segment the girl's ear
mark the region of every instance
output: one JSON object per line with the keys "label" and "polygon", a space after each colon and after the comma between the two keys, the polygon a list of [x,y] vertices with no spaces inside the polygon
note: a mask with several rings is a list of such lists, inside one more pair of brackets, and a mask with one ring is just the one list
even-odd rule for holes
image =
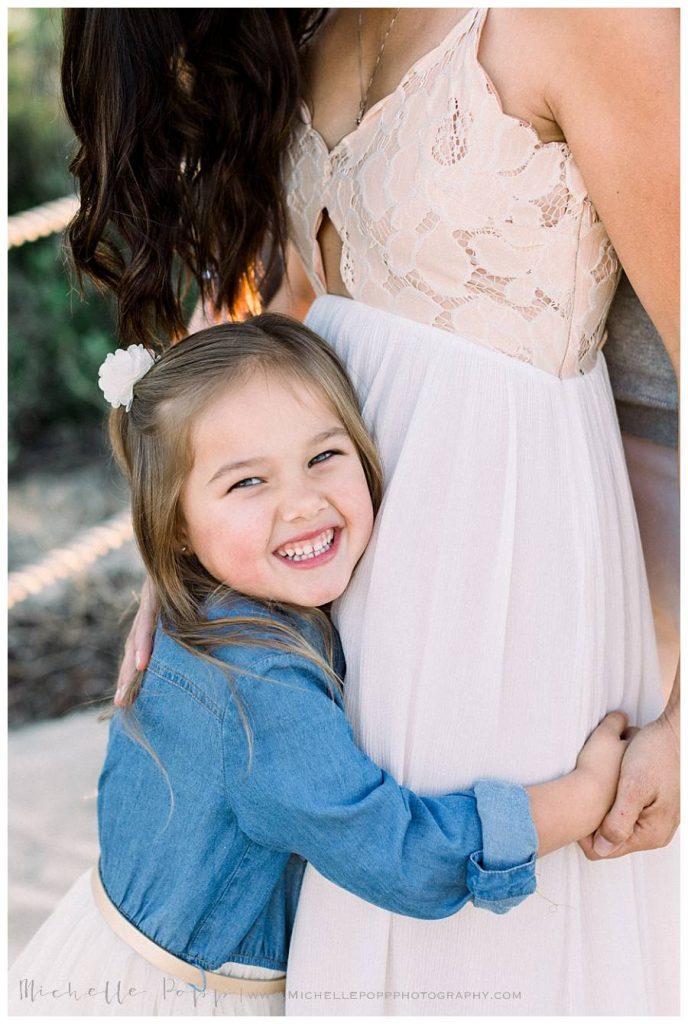
{"label": "girl's ear", "polygon": [[175,544],[175,549],[178,553],[188,557],[193,554],[189,541],[188,534],[183,524],[180,524],[177,530],[177,538]]}

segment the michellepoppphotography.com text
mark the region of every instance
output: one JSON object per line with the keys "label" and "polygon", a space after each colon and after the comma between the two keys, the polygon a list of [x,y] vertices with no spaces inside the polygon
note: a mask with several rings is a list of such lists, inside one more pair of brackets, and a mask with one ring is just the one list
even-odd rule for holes
{"label": "michellepoppphotography.com text", "polygon": [[520,1000],[522,996],[521,992],[506,991],[438,990],[398,990],[394,991],[368,990],[333,991],[329,990],[287,990],[287,999],[295,999],[319,1001],[377,1001],[381,1000],[390,1001],[396,1000],[403,1001],[431,1000],[444,1001],[494,1001]]}

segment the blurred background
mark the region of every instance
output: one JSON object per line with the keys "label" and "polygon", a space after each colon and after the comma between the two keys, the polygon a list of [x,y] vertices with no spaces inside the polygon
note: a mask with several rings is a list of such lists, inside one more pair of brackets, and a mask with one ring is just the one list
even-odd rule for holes
{"label": "blurred background", "polygon": [[[110,537],[111,553],[105,536],[90,537],[89,529],[120,516],[127,506],[127,489],[108,453],[104,428],[106,407],[96,383],[98,366],[115,345],[113,305],[89,287],[82,301],[63,248],[62,228],[72,209],[69,198],[51,219],[45,216],[47,232],[55,224],[59,229],[35,239],[37,217],[11,219],[9,262],[9,550],[10,586],[9,715],[11,728],[63,714],[111,691],[120,648],[121,622],[141,577],[123,516]],[[73,150],[73,136],[61,106],[59,83],[61,9],[23,9],[9,10],[9,161],[9,212],[11,217],[75,194],[68,166]]]}
{"label": "blurred background", "polygon": [[108,454],[104,427],[107,407],[97,386],[97,367],[116,344],[112,304],[88,287],[82,301],[63,250],[62,232],[74,206],[74,188],[68,169],[74,141],[60,102],[61,8],[9,9],[8,74],[9,295],[8,390],[9,420],[9,746],[9,957],[11,962],[79,874],[97,860],[96,785],[107,739],[107,723],[97,721],[99,711],[110,704],[122,642],[143,575],[128,525],[127,487]]}

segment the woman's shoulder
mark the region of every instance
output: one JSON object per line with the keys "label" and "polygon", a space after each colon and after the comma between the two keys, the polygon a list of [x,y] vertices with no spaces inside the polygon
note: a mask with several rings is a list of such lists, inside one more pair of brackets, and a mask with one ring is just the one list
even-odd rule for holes
{"label": "woman's shoulder", "polygon": [[595,75],[611,79],[618,70],[618,64],[625,67],[632,60],[636,72],[641,74],[662,65],[666,61],[668,47],[678,40],[678,10],[669,8],[631,8],[591,7],[560,7],[505,9],[491,12],[491,18],[502,26],[504,39],[509,36],[523,46],[534,61],[539,72],[546,71],[548,80],[556,89],[565,88],[568,74],[575,68],[594,68]]}
{"label": "woman's shoulder", "polygon": [[490,20],[498,19],[525,40],[536,41],[540,38],[552,47],[558,37],[564,47],[570,45],[570,34],[588,39],[592,43],[601,47],[622,47],[632,41],[637,33],[649,33],[651,38],[659,38],[678,24],[678,8],[582,7],[550,7],[491,9]]}
{"label": "woman's shoulder", "polygon": [[490,8],[481,37],[480,60],[495,85],[504,109],[511,114],[543,122],[538,126],[543,139],[549,139],[547,122],[554,123],[562,104],[578,103],[583,106],[603,102],[606,89],[626,88],[631,102],[633,97],[632,78],[651,79],[661,74],[678,39],[678,11],[670,8],[586,8],[570,7]]}

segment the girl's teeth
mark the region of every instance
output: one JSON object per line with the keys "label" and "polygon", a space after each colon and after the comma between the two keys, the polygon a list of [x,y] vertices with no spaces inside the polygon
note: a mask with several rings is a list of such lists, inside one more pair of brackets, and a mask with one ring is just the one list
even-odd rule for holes
{"label": "girl's teeth", "polygon": [[322,553],[331,547],[334,539],[334,530],[330,529],[317,538],[314,543],[305,544],[301,546],[288,547],[278,550],[278,554],[291,560],[305,560],[316,556]]}

